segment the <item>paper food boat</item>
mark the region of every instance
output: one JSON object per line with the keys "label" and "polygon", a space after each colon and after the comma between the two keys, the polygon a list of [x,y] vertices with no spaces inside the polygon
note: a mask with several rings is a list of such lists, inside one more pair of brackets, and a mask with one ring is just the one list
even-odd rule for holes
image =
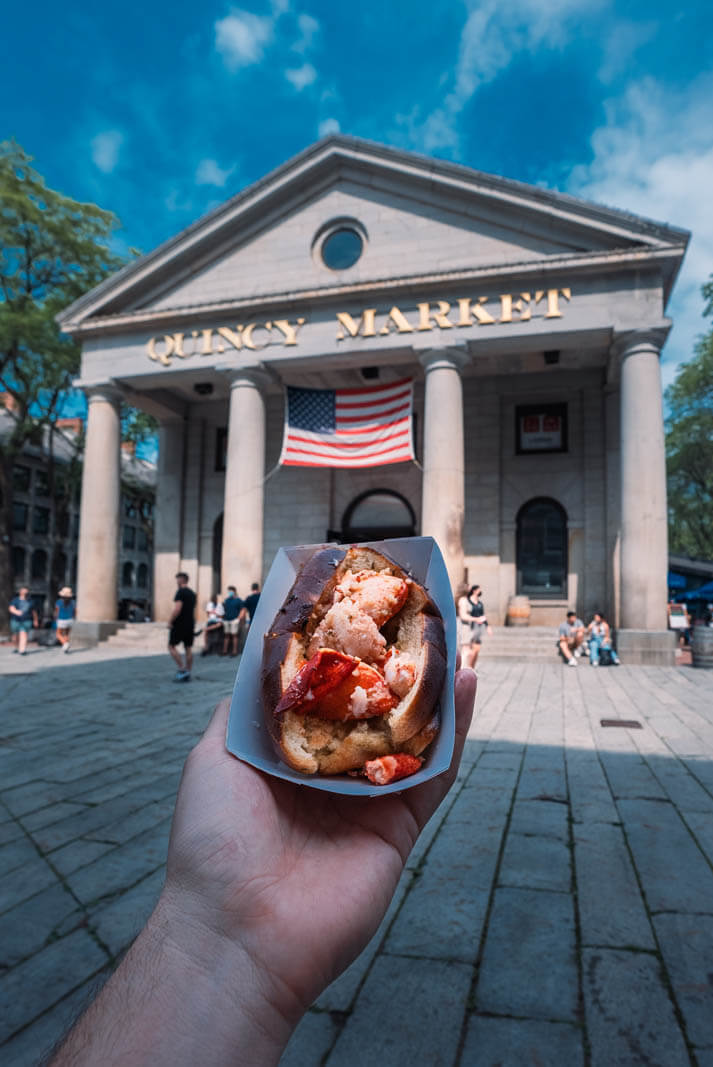
{"label": "paper food boat", "polygon": [[328,545],[297,546],[279,549],[264,585],[243,652],[232,696],[226,743],[228,751],[263,772],[297,784],[338,794],[369,797],[404,791],[443,773],[450,765],[453,753],[455,733],[454,680],[457,645],[456,621],[453,594],[443,558],[436,542],[431,537],[416,537],[364,543],[390,558],[427,589],[443,617],[447,652],[447,668],[439,704],[442,723],[438,735],[426,751],[425,760],[417,773],[384,786],[375,786],[365,778],[346,775],[307,775],[293,770],[278,757],[269,734],[262,703],[261,676],[264,636],[271,626],[302,566],[316,551]]}

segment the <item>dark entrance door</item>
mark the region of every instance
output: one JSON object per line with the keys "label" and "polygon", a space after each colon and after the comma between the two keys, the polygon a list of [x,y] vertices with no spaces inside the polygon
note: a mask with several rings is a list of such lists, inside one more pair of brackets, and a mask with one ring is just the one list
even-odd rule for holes
{"label": "dark entrance door", "polygon": [[517,594],[540,598],[564,598],[567,594],[567,516],[563,508],[554,500],[547,498],[536,498],[523,505],[517,516]]}

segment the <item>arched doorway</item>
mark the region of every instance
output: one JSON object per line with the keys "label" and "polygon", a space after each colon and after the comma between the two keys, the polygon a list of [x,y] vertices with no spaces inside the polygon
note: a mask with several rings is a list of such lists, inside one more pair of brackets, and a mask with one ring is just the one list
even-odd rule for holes
{"label": "arched doorway", "polygon": [[345,543],[414,536],[416,532],[416,519],[415,514],[408,500],[396,491],[388,489],[376,489],[367,491],[354,498],[345,511],[342,520],[342,529],[338,539]]}
{"label": "arched doorway", "polygon": [[537,598],[566,598],[568,569],[567,546],[567,516],[565,510],[553,498],[533,498],[522,506],[517,516],[517,593]]}

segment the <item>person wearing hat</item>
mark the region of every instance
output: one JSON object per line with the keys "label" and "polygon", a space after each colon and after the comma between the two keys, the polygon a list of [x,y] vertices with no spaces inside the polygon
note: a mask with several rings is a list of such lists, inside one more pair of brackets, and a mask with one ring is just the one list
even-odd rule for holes
{"label": "person wearing hat", "polygon": [[56,622],[57,637],[64,653],[68,653],[70,649],[70,640],[71,630],[75,615],[75,603],[72,590],[69,586],[64,586],[59,592],[55,607],[54,615]]}

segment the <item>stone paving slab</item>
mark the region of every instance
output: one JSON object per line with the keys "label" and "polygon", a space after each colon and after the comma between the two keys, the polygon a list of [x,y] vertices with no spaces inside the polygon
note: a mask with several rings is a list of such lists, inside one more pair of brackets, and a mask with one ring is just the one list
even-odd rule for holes
{"label": "stone paving slab", "polygon": [[568,893],[503,888],[496,891],[487,930],[484,949],[475,991],[476,1008],[480,1012],[549,1020],[578,1021],[578,978],[573,899]]}
{"label": "stone paving slab", "polygon": [[376,961],[362,989],[356,1005],[337,1040],[328,1060],[330,1067],[354,1067],[358,1064],[381,1063],[396,1067],[413,1067],[414,1062],[443,1067],[453,1063],[458,1049],[464,1005],[471,985],[471,968],[465,964],[432,960],[417,960],[383,954]]}
{"label": "stone paving slab", "polygon": [[653,911],[673,911],[713,913],[713,871],[676,809],[669,803],[659,803],[649,800],[625,800],[619,802],[619,809],[625,826],[627,839],[649,908]]}
{"label": "stone paving slab", "polygon": [[4,1040],[15,1032],[22,1023],[39,1015],[106,965],[108,961],[107,955],[96,943],[86,930],[77,930],[44,948],[0,977],[0,999],[3,1004],[3,1012],[0,1021],[0,1041]]}
{"label": "stone paving slab", "polygon": [[48,943],[58,926],[72,914],[81,920],[82,915],[74,898],[63,885],[57,883],[26,899],[0,915],[0,968],[6,969],[36,952]]}
{"label": "stone paving slab", "polygon": [[[285,1067],[349,1067],[374,1060],[387,1064],[561,1064],[590,1067],[643,1063],[713,1067],[713,673],[685,668],[564,669],[558,662],[521,663],[491,660],[481,660],[478,708],[457,782],[417,844],[388,913],[369,946],[305,1016],[282,1060]],[[4,1067],[33,1067],[132,941],[160,893],[170,814],[183,760],[218,700],[232,689],[235,661],[200,660],[190,686],[175,686],[169,657],[105,649],[63,656],[35,651],[21,663],[0,646],[0,1000],[0,1060]],[[601,728],[600,718],[637,718],[642,731]]]}
{"label": "stone paving slab", "polygon": [[500,868],[498,885],[534,889],[549,889],[565,893],[569,892],[571,881],[571,870],[568,843],[549,836],[529,835],[513,833],[511,826]]}
{"label": "stone paving slab", "polygon": [[577,825],[573,826],[575,865],[581,940],[584,945],[634,946],[644,949],[655,950],[655,942],[649,916],[639,890],[623,831],[620,825],[599,824],[586,826]]}
{"label": "stone paving slab", "polygon": [[662,914],[654,917],[654,925],[665,965],[678,994],[678,1002],[684,1017],[689,1038],[693,1045],[713,1048],[713,951],[713,915],[700,915]]}
{"label": "stone paving slab", "polygon": [[691,1062],[682,1033],[676,1021],[659,962],[654,956],[636,952],[624,952],[605,949],[585,949],[583,955],[583,982],[587,1028],[592,1047],[591,1067],[629,1067],[633,1064],[649,1064],[670,1067],[687,1067]]}
{"label": "stone paving slab", "polygon": [[573,1025],[534,1020],[526,1020],[475,1016],[469,1021],[461,1061],[463,1067],[551,1067],[584,1067],[585,1059],[582,1030]]}

